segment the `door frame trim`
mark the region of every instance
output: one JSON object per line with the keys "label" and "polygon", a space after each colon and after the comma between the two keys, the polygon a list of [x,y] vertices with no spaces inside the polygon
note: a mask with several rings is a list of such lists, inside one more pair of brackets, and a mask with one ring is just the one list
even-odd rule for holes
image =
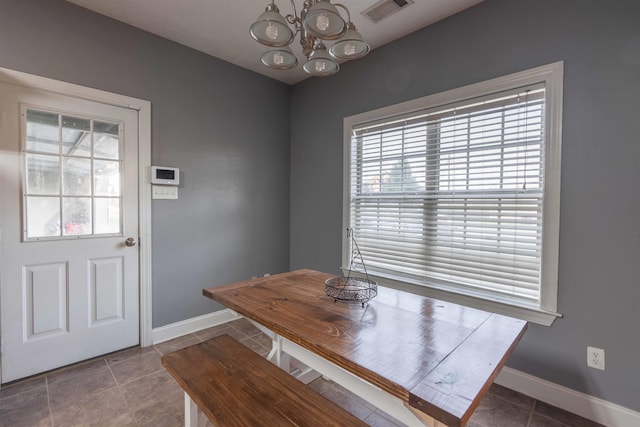
{"label": "door frame trim", "polygon": [[151,102],[146,100],[104,91],[23,72],[0,67],[0,82],[41,90],[138,111],[138,177],[139,225],[139,290],[140,302],[139,312],[140,346],[145,347],[152,345],[152,257],[151,214],[151,188],[149,176],[151,164]]}

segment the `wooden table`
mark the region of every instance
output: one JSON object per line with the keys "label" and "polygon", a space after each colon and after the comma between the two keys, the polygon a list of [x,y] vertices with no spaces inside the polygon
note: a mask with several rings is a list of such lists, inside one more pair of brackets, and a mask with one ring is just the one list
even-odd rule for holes
{"label": "wooden table", "polygon": [[367,305],[339,303],[324,294],[324,282],[333,275],[310,270],[301,270],[287,273],[204,289],[203,294],[272,331],[273,347],[269,359],[288,371],[291,357],[343,386],[408,425],[449,426],[464,426],[527,328],[525,321],[378,286],[378,296]]}

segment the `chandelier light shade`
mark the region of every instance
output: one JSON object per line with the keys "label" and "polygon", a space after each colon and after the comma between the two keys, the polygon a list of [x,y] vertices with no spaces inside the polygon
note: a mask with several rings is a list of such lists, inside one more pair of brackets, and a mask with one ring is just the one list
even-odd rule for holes
{"label": "chandelier light shade", "polygon": [[302,21],[303,29],[309,34],[323,40],[335,40],[341,37],[347,30],[347,25],[340,15],[336,7],[327,0],[318,0],[308,11]]}
{"label": "chandelier light shade", "polygon": [[[289,47],[298,34],[303,53],[307,59],[302,66],[306,72],[314,76],[328,76],[339,72],[338,60],[344,61],[364,57],[371,49],[351,21],[349,10],[343,4],[332,4],[330,0],[304,0],[300,14],[298,14],[294,0],[290,0],[294,13],[283,16],[273,0],[269,3],[266,9],[250,27],[250,34],[259,43],[274,48],[263,53],[260,59],[264,65],[277,70],[285,70],[293,68],[298,64],[298,60]],[[322,41],[336,41],[328,50]],[[337,8],[343,9],[347,17],[346,21]]]}
{"label": "chandelier light shade", "polygon": [[293,68],[298,64],[298,60],[289,47],[285,47],[287,46],[281,48],[268,50],[261,55],[261,62],[265,65],[271,68],[281,70],[285,70]]}
{"label": "chandelier light shade", "polygon": [[347,60],[360,58],[366,55],[370,50],[370,46],[364,42],[362,37],[353,24],[349,21],[348,25],[348,29],[345,35],[331,47],[329,51],[332,56],[338,59],[342,59]]}
{"label": "chandelier light shade", "polygon": [[329,54],[323,43],[318,44],[309,56],[308,61],[303,65],[303,69],[308,73],[314,76],[328,76],[337,73],[339,70],[339,65]]}
{"label": "chandelier light shade", "polygon": [[264,13],[259,16],[257,21],[250,26],[250,33],[253,38],[260,43],[272,47],[281,47],[289,45],[294,40],[294,34],[288,25],[285,19],[280,13],[275,3],[271,3],[267,7]]}

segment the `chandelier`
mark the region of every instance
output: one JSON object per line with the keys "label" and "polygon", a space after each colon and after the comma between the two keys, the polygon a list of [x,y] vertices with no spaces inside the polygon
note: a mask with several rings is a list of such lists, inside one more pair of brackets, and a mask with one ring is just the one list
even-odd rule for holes
{"label": "chandelier", "polygon": [[[363,57],[369,52],[370,46],[366,43],[351,21],[350,13],[346,7],[340,4],[333,4],[328,0],[305,0],[300,15],[298,15],[294,1],[290,0],[295,14],[281,15],[279,10],[274,1],[268,4],[265,11],[250,28],[250,34],[258,42],[272,48],[261,55],[261,62],[268,67],[278,70],[287,70],[293,68],[298,64],[298,60],[289,46],[299,33],[303,52],[307,59],[303,66],[304,71],[314,76],[327,76],[339,72],[339,63],[335,60],[348,60]],[[346,22],[338,11],[338,7],[343,9],[348,17]],[[327,51],[324,41],[336,41]]]}

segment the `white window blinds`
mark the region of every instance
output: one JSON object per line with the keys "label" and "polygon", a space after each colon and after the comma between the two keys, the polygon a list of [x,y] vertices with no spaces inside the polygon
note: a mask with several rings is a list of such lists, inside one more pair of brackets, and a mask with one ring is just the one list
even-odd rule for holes
{"label": "white window blinds", "polygon": [[351,128],[350,201],[349,222],[369,272],[382,275],[445,288],[464,293],[523,306],[539,306],[540,301],[545,135],[545,84],[538,84],[455,103],[355,125]]}

